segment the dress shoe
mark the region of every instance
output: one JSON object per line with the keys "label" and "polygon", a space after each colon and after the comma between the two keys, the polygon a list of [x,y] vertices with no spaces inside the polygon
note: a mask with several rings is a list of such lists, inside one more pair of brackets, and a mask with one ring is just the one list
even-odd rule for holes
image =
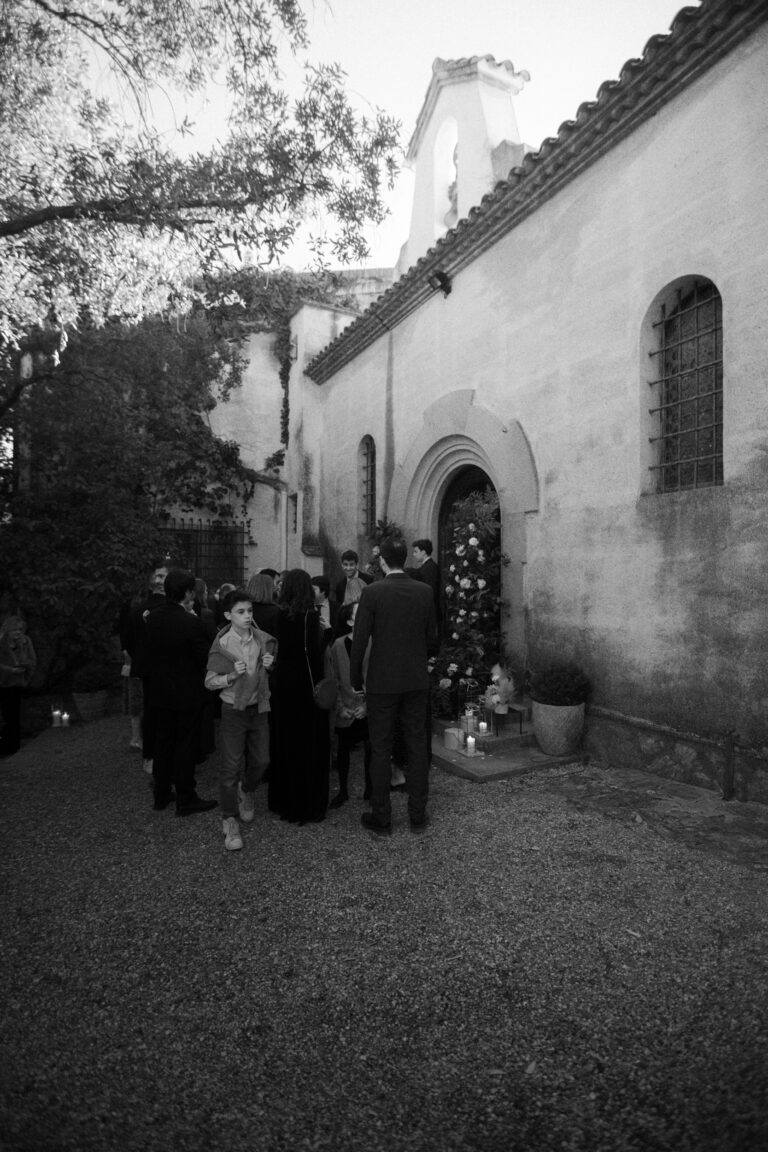
{"label": "dress shoe", "polygon": [[406,782],[395,784],[390,784],[390,792],[406,792],[407,788]]}
{"label": "dress shoe", "polygon": [[208,800],[195,796],[193,799],[181,805],[177,804],[176,813],[177,816],[188,816],[209,811],[217,807],[217,800]]}
{"label": "dress shoe", "polygon": [[426,815],[418,820],[411,819],[409,824],[411,832],[417,834],[422,833],[426,830],[428,823],[428,819]]}
{"label": "dress shoe", "polygon": [[391,823],[384,825],[378,822],[371,813],[366,812],[361,815],[361,823],[364,828],[378,835],[385,836],[389,836],[392,832]]}
{"label": "dress shoe", "polygon": [[171,792],[165,795],[159,794],[154,795],[153,809],[156,811],[164,811],[175,799],[175,794]]}

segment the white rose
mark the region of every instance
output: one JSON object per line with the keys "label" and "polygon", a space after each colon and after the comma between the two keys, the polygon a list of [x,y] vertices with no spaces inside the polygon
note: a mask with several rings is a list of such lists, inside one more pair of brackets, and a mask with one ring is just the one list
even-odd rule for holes
{"label": "white rose", "polygon": [[463,589],[468,589],[471,585],[471,581],[466,577],[460,580],[460,587]]}
{"label": "white rose", "polygon": [[477,546],[479,542],[477,538],[473,536],[473,537],[470,538],[468,542],[470,546],[476,547]]}
{"label": "white rose", "polygon": [[459,635],[457,632],[453,632],[452,634],[452,638],[455,640],[457,640],[459,639]]}
{"label": "white rose", "polygon": [[475,524],[473,523],[469,523],[468,526],[468,530],[472,532],[476,531],[475,530]]}
{"label": "white rose", "polygon": [[483,578],[479,578],[477,581],[477,585],[480,590],[486,586],[486,582]]}

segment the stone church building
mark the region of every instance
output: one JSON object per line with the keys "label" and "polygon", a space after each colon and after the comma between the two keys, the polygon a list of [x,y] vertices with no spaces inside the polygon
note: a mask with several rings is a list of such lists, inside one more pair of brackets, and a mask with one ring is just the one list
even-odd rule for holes
{"label": "stone church building", "polygon": [[[529,76],[489,56],[436,62],[407,154],[415,176],[412,224],[396,270],[369,273],[371,303],[359,314],[308,303],[292,319],[294,359],[288,390],[289,435],[285,461],[259,488],[252,513],[252,570],[266,565],[332,572],[338,551],[352,545],[367,557],[370,531],[381,516],[398,522],[409,541],[427,535],[438,544],[450,503],[473,486],[491,484],[501,504],[505,643],[517,662],[534,667],[552,656],[568,656],[584,667],[594,684],[585,745],[597,756],[717,787],[732,770],[738,797],[768,801],[768,9],[762,0],[705,0],[678,13],[669,33],[658,35],[535,153],[525,147],[517,129],[514,100]],[[258,466],[279,441],[280,392],[266,335],[253,336],[246,384],[228,413],[214,414],[220,430],[237,427],[245,459]]]}

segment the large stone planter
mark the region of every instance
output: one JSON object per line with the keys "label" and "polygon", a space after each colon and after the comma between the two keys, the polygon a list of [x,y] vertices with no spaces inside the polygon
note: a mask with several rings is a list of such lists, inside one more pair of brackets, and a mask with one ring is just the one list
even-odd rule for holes
{"label": "large stone planter", "polygon": [[106,689],[98,691],[82,693],[73,691],[72,697],[80,719],[85,722],[102,718],[106,715],[108,697],[108,693]]}
{"label": "large stone planter", "polygon": [[535,737],[542,751],[546,754],[556,756],[568,755],[576,751],[581,742],[584,724],[585,704],[571,705],[547,705],[534,700],[532,704],[532,718]]}

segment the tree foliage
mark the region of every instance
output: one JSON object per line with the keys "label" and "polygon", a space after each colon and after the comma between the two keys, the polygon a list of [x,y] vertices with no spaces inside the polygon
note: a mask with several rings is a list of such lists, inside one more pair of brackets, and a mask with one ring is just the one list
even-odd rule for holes
{"label": "tree foliage", "polygon": [[177,326],[153,317],[131,327],[112,321],[100,329],[89,327],[76,332],[62,355],[55,382],[43,382],[25,396],[15,413],[15,453],[2,459],[0,481],[3,500],[0,541],[3,564],[0,593],[19,604],[28,615],[33,636],[50,676],[91,656],[103,657],[120,602],[136,591],[151,560],[174,546],[166,527],[168,511],[205,512],[216,518],[238,515],[252,492],[255,475],[241,465],[238,445],[215,438],[205,417],[224,388],[236,382],[240,368],[237,349],[202,308]]}
{"label": "tree foliage", "polygon": [[[359,116],[346,96],[343,73],[335,65],[303,66],[303,84],[294,98],[284,79],[283,58],[307,48],[305,16],[296,0],[69,0],[0,0],[0,346],[0,415],[19,395],[18,355],[29,347],[34,354],[31,383],[51,372],[61,351],[54,343],[64,328],[87,319],[97,324],[112,316],[127,321],[183,304],[194,271],[214,272],[227,262],[247,258],[263,266],[286,252],[301,223],[322,209],[324,227],[314,243],[317,253],[344,261],[364,256],[363,225],[383,218],[382,188],[396,170],[397,125],[382,112]],[[214,82],[225,83],[231,100],[219,142],[204,151],[183,151],[166,141],[152,124],[152,102],[167,84],[182,96]],[[185,118],[181,132],[193,130]]]}

